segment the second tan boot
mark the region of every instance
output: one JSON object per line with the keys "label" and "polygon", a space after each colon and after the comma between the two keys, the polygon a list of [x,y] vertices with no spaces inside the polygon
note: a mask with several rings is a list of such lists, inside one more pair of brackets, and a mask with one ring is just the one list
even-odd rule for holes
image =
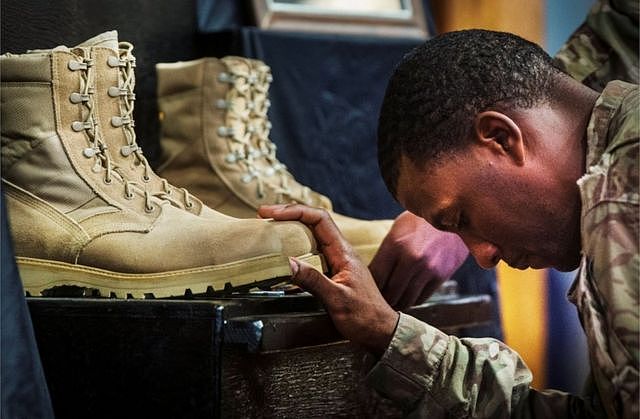
{"label": "second tan boot", "polygon": [[184,294],[186,289],[196,293],[204,292],[210,287],[217,291],[226,285],[243,286],[290,274],[288,256],[300,257],[319,267],[322,261],[315,253],[315,243],[309,231],[299,223],[276,223],[263,220],[240,220],[219,214],[215,221],[186,211],[173,201],[144,188],[144,184],[116,165],[110,154],[113,142],[105,139],[108,131],[102,114],[113,99],[104,88],[109,68],[115,69],[118,89],[117,72],[120,66],[120,52],[105,41],[94,46],[73,48],[59,47],[53,50],[18,55],[6,54],[0,57],[1,83],[2,182],[9,213],[9,224],[14,240],[16,259],[26,291],[35,295],[58,285],[72,285],[100,290],[101,295],[163,297]]}
{"label": "second tan boot", "polygon": [[163,160],[157,172],[175,184],[186,187],[213,209],[237,217],[254,217],[259,205],[296,202],[327,209],[345,237],[356,249],[364,262],[369,263],[392,224],[392,220],[360,220],[332,212],[331,200],[299,183],[276,157],[276,145],[269,139],[270,124],[266,115],[269,106],[268,91],[272,76],[269,67],[261,61],[237,57],[226,57],[221,59],[205,58],[193,61],[157,65],[158,89],[158,103],[161,117]]}

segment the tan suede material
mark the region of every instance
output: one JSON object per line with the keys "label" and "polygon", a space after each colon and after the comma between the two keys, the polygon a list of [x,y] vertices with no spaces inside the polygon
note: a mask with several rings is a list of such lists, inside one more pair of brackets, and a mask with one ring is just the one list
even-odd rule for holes
{"label": "tan suede material", "polygon": [[[205,156],[204,152],[195,154],[193,149],[185,150],[181,147],[182,151],[174,152],[174,158],[170,160],[172,164],[165,166],[167,170],[159,169],[164,176],[169,179],[181,179],[183,185],[189,185],[188,190],[196,196],[206,202],[208,206],[224,213],[231,214],[222,210],[221,206],[229,201],[233,202],[235,206],[248,206],[241,202],[236,196],[212,170],[210,166],[203,157]],[[255,208],[251,208],[251,211],[243,214],[235,213],[234,217],[243,218],[255,218],[257,213]],[[170,146],[163,152],[166,157],[170,152]],[[193,144],[193,148],[201,147],[203,144]]]}
{"label": "tan suede material", "polygon": [[[274,171],[280,164],[275,157],[275,146],[268,138],[269,126],[266,114],[268,107],[268,89],[270,81],[270,68],[261,62],[240,57],[225,57],[221,59],[207,58],[192,61],[157,65],[158,85],[158,103],[161,114],[163,159],[158,171],[174,184],[186,187],[212,208],[235,217],[253,217],[258,207],[263,204],[299,202],[330,209],[332,204],[327,198],[296,182],[291,173]],[[361,220],[333,213],[334,220],[347,239],[367,262],[371,259],[392,225],[392,220]],[[254,169],[260,176],[245,183],[242,179]],[[248,156],[253,150],[255,157],[233,161],[232,154]],[[233,133],[220,134],[230,127]]]}
{"label": "tan suede material", "polygon": [[[146,273],[167,271],[234,262],[240,258],[249,258],[267,255],[265,249],[270,250],[271,254],[304,254],[312,251],[311,242],[304,234],[305,229],[298,223],[274,224],[257,219],[251,220],[236,220],[229,222],[222,228],[206,219],[186,213],[170,205],[163,205],[162,211],[151,231],[145,234],[133,232],[113,232],[105,234],[87,245],[80,256],[78,262],[119,272],[129,272]],[[116,248],[128,257],[115,258],[111,255]],[[288,241],[280,240],[287,235],[294,240]],[[179,218],[183,223],[178,226],[173,222]]]}
{"label": "tan suede material", "polygon": [[393,220],[364,220],[346,216],[335,212],[331,212],[332,218],[342,233],[352,245],[356,247],[369,245],[377,247],[388,233],[393,223]]}
{"label": "tan suede material", "polygon": [[[163,143],[163,162],[157,170],[170,181],[174,179],[180,179],[182,185],[189,185],[188,189],[214,209],[219,210],[217,206],[232,201],[239,207],[249,206],[246,202],[241,201],[238,196],[225,180],[225,176],[213,167],[209,159],[209,149],[206,142],[201,141],[204,129],[200,111],[203,107],[201,90],[191,90],[159,100],[159,107],[167,119],[162,121]],[[233,215],[239,217],[256,217],[256,207],[250,206],[252,210],[248,213]],[[170,135],[174,132],[188,134],[174,141]],[[236,169],[236,176],[242,175]],[[224,149],[217,154],[224,153]]]}
{"label": "tan suede material", "polygon": [[[134,60],[133,56],[127,54],[121,50],[107,47],[93,47],[97,67],[96,88],[103,100],[99,101],[98,108],[99,121],[102,132],[114,165],[119,168],[121,174],[128,180],[133,181],[153,195],[161,199],[170,198],[173,204],[192,213],[215,218],[215,214],[204,207],[201,201],[183,190],[174,187],[156,175],[149,165],[138,146],[133,129],[133,120],[122,125],[117,125],[113,118],[127,117],[127,105],[133,107],[134,99],[128,100],[127,95],[133,96],[133,88],[136,80],[131,69],[131,79],[132,85],[129,90],[125,85],[125,80],[121,67],[128,65],[127,60]],[[119,95],[112,94],[113,90],[123,92]]]}
{"label": "tan suede material", "polygon": [[250,151],[258,156],[251,161],[256,170],[262,174],[267,182],[275,187],[277,202],[299,202],[311,206],[332,210],[332,203],[327,197],[299,183],[280,161],[276,157],[276,146],[269,138],[271,126],[267,114],[270,103],[268,99],[268,92],[272,79],[270,67],[261,61],[242,57],[230,56],[219,59],[226,66],[226,70],[233,78],[232,82],[226,83],[232,86],[226,94],[226,100],[231,108],[224,115],[224,126],[232,128],[234,137],[246,139],[248,143]]}
{"label": "tan suede material", "polygon": [[[104,89],[122,82],[117,67],[108,67],[108,57],[117,56],[113,34],[98,37],[97,42],[105,46],[59,47],[50,51],[19,55],[5,55],[0,58],[2,82],[2,173],[18,265],[22,270],[25,289],[38,293],[45,287],[68,284],[96,286],[102,292],[142,294],[131,274],[163,274],[173,278],[164,286],[159,275],[141,282],[145,292],[169,295],[192,288],[202,291],[215,282],[217,288],[223,280],[238,286],[289,273],[288,256],[308,258],[316,266],[320,266],[320,258],[309,254],[315,252],[315,242],[308,228],[297,222],[276,223],[265,220],[239,220],[201,206],[203,216],[192,214],[176,205],[170,193],[168,198],[145,187],[131,158],[114,159],[110,152],[130,143],[121,130],[109,127],[110,117],[122,112],[118,99],[110,96]],[[38,74],[39,80],[27,80],[24,74]],[[225,271],[238,276],[240,282],[225,276]],[[207,281],[207,271],[216,275],[215,281]],[[157,186],[163,182],[157,176],[150,183]],[[48,80],[41,80],[46,71],[49,75]],[[43,277],[43,273],[51,272],[51,278]],[[183,190],[171,187],[177,195]],[[45,67],[37,70],[29,66]]]}
{"label": "tan suede material", "polygon": [[88,219],[101,214],[112,213],[116,213],[122,211],[113,206],[108,206],[99,196],[95,196],[83,204],[68,212],[65,213],[69,217],[80,223]]}
{"label": "tan suede material", "polygon": [[11,232],[13,237],[13,242],[16,255],[74,263],[83,246],[89,241],[90,237],[78,223],[66,216],[44,201],[29,193],[19,189],[7,182],[3,182],[3,187],[6,199]]}
{"label": "tan suede material", "polygon": [[70,62],[79,62],[84,58],[91,59],[90,50],[77,49],[74,53],[70,51],[56,51],[51,54],[54,110],[57,133],[73,169],[89,186],[92,190],[108,204],[121,208],[124,203],[124,195],[115,193],[116,185],[122,190],[121,181],[117,185],[105,183],[105,177],[97,174],[95,170],[97,164],[95,157],[85,157],[85,150],[93,146],[84,130],[76,131],[72,129],[73,122],[83,122],[86,117],[86,112],[81,105],[71,103],[69,99],[73,93],[78,93],[81,88],[80,76],[77,71],[69,71]]}
{"label": "tan suede material", "polygon": [[[54,136],[42,141],[14,165],[3,170],[3,178],[19,185],[64,213],[68,213],[83,205],[96,197],[95,193],[83,179],[75,174],[65,154],[58,137]],[[43,166],[50,170],[42,170]],[[106,202],[102,200],[102,206]]]}
{"label": "tan suede material", "polygon": [[219,219],[221,215],[205,207],[202,202],[185,190],[174,187],[159,177],[151,168],[138,145],[134,130],[133,111],[135,100],[134,90],[135,86],[135,58],[132,53],[133,46],[125,42],[118,42],[118,31],[110,31],[98,35],[82,43],[78,46],[92,48],[96,69],[96,78],[95,83],[97,94],[103,99],[97,102],[98,121],[104,140],[114,165],[127,180],[133,182],[151,194],[189,212],[209,218]]}
{"label": "tan suede material", "polygon": [[[230,164],[226,159],[232,154],[244,154],[249,144],[246,139],[236,138],[229,139],[219,135],[218,128],[225,126],[227,112],[216,107],[217,100],[225,98],[230,88],[228,83],[219,80],[218,75],[228,70],[221,60],[207,58],[183,63],[165,64],[157,64],[158,80],[158,103],[162,118],[163,160],[157,171],[172,182],[184,185],[182,178],[190,170],[209,174],[202,180],[198,181],[195,174],[186,176],[196,181],[196,186],[192,191],[217,211],[219,206],[244,208],[241,210],[228,213],[245,217],[254,213],[259,205],[281,201],[276,188],[266,184],[261,191],[258,180],[254,179],[246,183],[242,180],[251,170],[248,160]],[[253,209],[249,212],[243,209],[247,206]]]}

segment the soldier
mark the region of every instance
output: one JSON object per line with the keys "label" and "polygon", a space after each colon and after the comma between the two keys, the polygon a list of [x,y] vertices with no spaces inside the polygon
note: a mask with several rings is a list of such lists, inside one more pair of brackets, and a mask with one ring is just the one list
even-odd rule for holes
{"label": "soldier", "polygon": [[[392,307],[400,310],[425,300],[460,266],[468,251],[456,235],[436,231],[423,219],[406,211],[398,217],[369,267],[383,295]],[[575,79],[599,92],[612,80],[621,80],[637,84],[640,82],[638,31],[639,5],[638,0],[599,0],[592,7],[585,20],[570,37],[554,58],[555,65]]]}
{"label": "soldier", "polygon": [[298,205],[261,207],[260,216],[302,221],[312,228],[334,273],[331,279],[293,259],[294,282],[320,297],[341,333],[379,357],[367,380],[382,393],[403,405],[407,412],[432,417],[639,417],[638,364],[640,354],[639,285],[639,97],[638,86],[618,81],[607,83],[602,95],[561,73],[541,48],[512,34],[474,30],[445,34],[427,42],[405,57],[390,80],[380,116],[379,135],[379,161],[386,184],[402,205],[437,228],[458,234],[482,267],[490,267],[502,260],[517,268],[580,269],[569,298],[576,304],[588,338],[592,373],[590,391],[582,396],[531,388],[531,373],[515,351],[494,339],[458,339],[391,308],[379,293],[369,271],[361,264],[325,212]]}

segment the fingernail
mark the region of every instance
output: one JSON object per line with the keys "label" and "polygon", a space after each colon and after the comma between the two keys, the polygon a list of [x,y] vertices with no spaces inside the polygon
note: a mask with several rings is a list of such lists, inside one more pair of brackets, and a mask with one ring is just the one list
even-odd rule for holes
{"label": "fingernail", "polygon": [[289,261],[292,274],[291,276],[294,277],[296,276],[299,270],[299,262],[293,257],[289,257]]}

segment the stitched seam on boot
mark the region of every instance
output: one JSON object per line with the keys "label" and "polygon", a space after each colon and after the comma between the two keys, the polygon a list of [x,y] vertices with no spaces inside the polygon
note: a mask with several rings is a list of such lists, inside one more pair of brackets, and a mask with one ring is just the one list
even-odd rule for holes
{"label": "stitched seam on boot", "polygon": [[5,186],[5,194],[15,200],[33,209],[42,214],[59,226],[71,236],[74,242],[66,244],[67,250],[66,254],[72,259],[76,258],[81,248],[90,240],[90,236],[79,224],[36,196],[3,179]]}

